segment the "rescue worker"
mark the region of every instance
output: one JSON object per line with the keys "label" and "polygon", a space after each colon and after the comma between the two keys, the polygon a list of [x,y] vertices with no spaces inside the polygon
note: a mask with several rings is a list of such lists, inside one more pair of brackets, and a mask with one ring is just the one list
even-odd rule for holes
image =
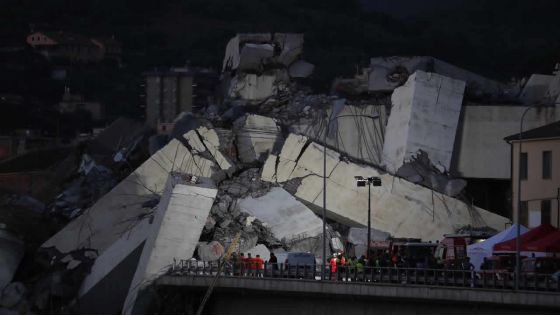
{"label": "rescue worker", "polygon": [[255,258],[254,259],[256,270],[255,268],[257,276],[262,276],[262,271],[264,264],[264,262],[262,258],[257,254]]}
{"label": "rescue worker", "polygon": [[253,276],[255,273],[255,263],[254,259],[251,255],[249,252],[245,261],[245,265],[249,276]]}
{"label": "rescue worker", "polygon": [[234,275],[241,275],[243,276],[245,272],[245,259],[244,253],[240,253],[237,258],[235,264],[235,270]]}
{"label": "rescue worker", "polygon": [[344,273],[345,272],[346,260],[344,256],[345,255],[339,254],[338,257],[338,271],[339,279],[337,280],[341,280]]}
{"label": "rescue worker", "polygon": [[269,263],[272,265],[272,269],[271,267],[273,277],[276,277],[278,272],[278,267],[277,258],[274,253],[271,252],[270,255]]}
{"label": "rescue worker", "polygon": [[337,270],[337,266],[338,262],[337,255],[335,254],[334,253],[330,260],[329,265],[330,265],[331,279],[333,278],[332,276],[336,274]]}

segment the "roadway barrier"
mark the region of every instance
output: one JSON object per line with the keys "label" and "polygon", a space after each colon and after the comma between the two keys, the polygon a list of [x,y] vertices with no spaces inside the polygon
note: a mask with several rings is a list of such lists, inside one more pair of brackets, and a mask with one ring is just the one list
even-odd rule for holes
{"label": "roadway barrier", "polygon": [[[336,272],[331,272],[330,265],[286,265],[281,263],[275,264],[265,263],[260,267],[255,263],[226,263],[220,275],[222,277],[251,277],[264,279],[275,278],[284,278],[296,280],[337,281],[352,283],[386,284],[459,287],[476,289],[478,288],[504,290],[514,290],[514,272],[499,272],[483,271],[430,269],[384,267],[370,267],[356,268],[348,266],[338,267]],[[219,269],[219,262],[207,262],[188,260],[180,260],[174,264],[168,275],[184,276],[182,275],[215,276]],[[530,291],[560,292],[560,280],[549,274],[521,274],[519,289]],[[321,279],[321,268],[325,268],[326,279]]]}

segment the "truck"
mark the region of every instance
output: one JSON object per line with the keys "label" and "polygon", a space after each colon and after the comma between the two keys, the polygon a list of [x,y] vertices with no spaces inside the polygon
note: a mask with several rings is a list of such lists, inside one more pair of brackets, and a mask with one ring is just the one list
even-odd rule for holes
{"label": "truck", "polygon": [[462,235],[445,235],[444,239],[438,243],[434,254],[437,264],[439,268],[456,270],[454,269],[464,269],[463,266],[467,256],[466,253],[466,249],[467,243],[465,239]]}

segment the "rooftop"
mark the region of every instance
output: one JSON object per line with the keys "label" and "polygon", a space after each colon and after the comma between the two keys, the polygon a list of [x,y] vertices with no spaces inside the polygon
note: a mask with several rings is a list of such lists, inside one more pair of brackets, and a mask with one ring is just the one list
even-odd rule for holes
{"label": "rooftop", "polygon": [[525,140],[536,139],[541,139],[560,138],[560,121],[559,121],[540,127],[529,130],[509,136],[503,139],[508,142],[518,141],[521,135],[521,139]]}

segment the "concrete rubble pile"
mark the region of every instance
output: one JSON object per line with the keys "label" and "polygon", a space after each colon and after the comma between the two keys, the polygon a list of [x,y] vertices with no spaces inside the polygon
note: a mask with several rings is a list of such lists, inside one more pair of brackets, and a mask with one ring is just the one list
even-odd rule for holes
{"label": "concrete rubble pile", "polygon": [[364,69],[362,73],[351,79],[343,79],[335,84],[335,88],[355,94],[368,93],[390,93],[396,88],[404,84],[412,74],[418,71],[430,72],[465,82],[466,86],[466,94],[471,97],[478,98],[497,99],[505,97],[512,93],[507,86],[499,82],[491,80],[469,71],[465,70],[433,57],[427,56],[414,56],[410,57],[394,56],[389,57],[377,57],[371,58],[369,67]]}
{"label": "concrete rubble pile", "polygon": [[78,170],[79,176],[65,185],[66,187],[62,193],[58,195],[51,207],[51,213],[58,213],[71,219],[79,215],[82,211],[86,209],[116,185],[115,175],[112,170],[100,164],[97,164],[89,155],[85,154],[82,157],[82,161]]}
{"label": "concrete rubble pile", "polygon": [[448,172],[442,172],[434,166],[433,166],[427,153],[419,149],[418,153],[414,156],[397,170],[396,175],[413,183],[420,184],[424,186],[429,187],[438,192],[454,197],[460,194],[465,188],[467,184],[466,180],[462,179],[450,179]]}
{"label": "concrete rubble pile", "polygon": [[[327,149],[326,173],[327,177],[327,213],[330,219],[352,226],[367,226],[367,189],[358,189],[352,174],[366,174],[370,176],[379,176],[385,184],[372,190],[372,227],[384,231],[398,237],[414,237],[426,240],[437,240],[444,234],[453,233],[455,229],[466,224],[485,225],[498,229],[506,223],[507,219],[484,210],[470,206],[458,200],[383,172],[376,168],[342,159],[338,152]],[[305,137],[291,134],[286,141],[280,155],[270,155],[263,167],[263,179],[282,184],[298,198],[308,204],[311,209],[316,211],[322,207],[323,191],[322,186],[323,166],[323,146],[314,142],[309,142]],[[293,180],[297,180],[295,185]]]}
{"label": "concrete rubble pile", "polygon": [[285,190],[279,187],[274,187],[267,193],[260,197],[254,197],[250,196],[239,201],[239,208],[243,211],[258,219],[270,228],[273,235],[280,240],[284,248],[290,251],[303,251],[315,253],[318,258],[322,256],[321,250],[322,222],[313,212],[302,203],[298,201],[289,193]]}
{"label": "concrete rubble pile", "polygon": [[[313,67],[302,60],[303,34],[239,34],[227,43],[223,66],[224,82],[228,87],[225,106],[208,107],[201,115],[183,113],[177,117],[170,138],[155,135],[149,142],[150,156],[127,171],[112,168],[91,154],[83,154],[79,177],[66,186],[51,208],[73,220],[40,246],[47,258],[57,262],[43,284],[66,285],[61,279],[72,274],[74,282],[67,283],[80,300],[72,306],[81,314],[138,313],[147,307],[150,283],[185,260],[220,261],[238,232],[241,240],[236,244],[236,252],[259,254],[266,260],[270,252],[301,251],[314,253],[318,263],[323,262],[323,223],[320,210],[326,206],[327,255],[336,252],[364,253],[368,232],[375,241],[394,236],[434,241],[463,227],[502,229],[508,219],[459,200],[467,182],[450,176],[461,127],[461,116],[465,99],[473,97],[496,97],[505,93],[503,85],[429,57],[372,59],[370,68],[357,80],[345,82],[341,88],[354,96],[370,93],[382,95],[346,100],[336,96],[316,95],[291,83],[312,73]],[[381,177],[383,186],[371,188],[371,231],[367,232],[368,188],[356,187],[355,175]],[[119,143],[111,161],[125,167],[132,152],[141,146],[139,137],[131,137],[122,147]],[[59,293],[46,290],[40,301]],[[14,284],[13,295],[26,289]],[[101,179],[113,180],[105,185],[94,184]],[[82,191],[91,185],[100,191]],[[556,89],[547,88],[551,99]],[[76,297],[69,294],[63,297],[69,301]],[[326,177],[326,192],[322,187]]]}
{"label": "concrete rubble pile", "polygon": [[289,33],[243,33],[235,36],[228,42],[222,67],[222,71],[229,79],[227,83],[228,89],[228,96],[252,102],[261,102],[271,97],[277,97],[286,94],[292,89],[291,84],[291,78],[304,78],[310,76],[314,69],[313,65],[300,59],[303,52],[303,46],[304,38],[303,34]]}

